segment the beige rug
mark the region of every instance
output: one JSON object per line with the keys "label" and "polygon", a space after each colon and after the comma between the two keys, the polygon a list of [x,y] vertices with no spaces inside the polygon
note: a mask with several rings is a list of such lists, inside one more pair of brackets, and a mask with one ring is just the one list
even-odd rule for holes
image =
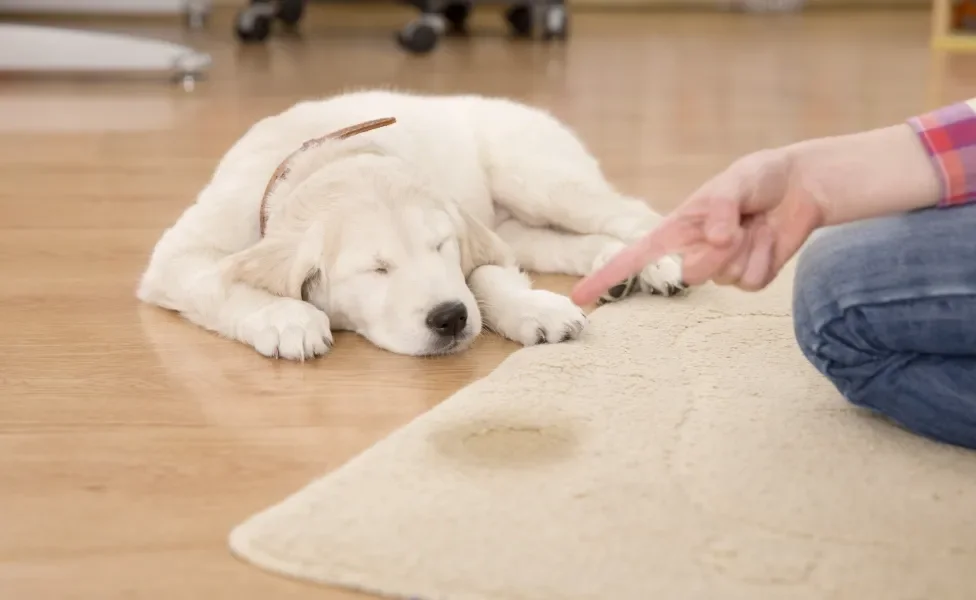
{"label": "beige rug", "polygon": [[750,295],[719,288],[704,288],[681,300],[637,298],[596,310],[582,342],[520,350],[496,370],[342,467],[235,529],[229,541],[235,554],[265,569],[303,579],[351,587],[393,597],[430,600],[733,599],[971,600],[976,597],[976,454],[927,442],[852,408],[807,365],[794,344],[789,316],[790,281],[787,275],[762,294]]}

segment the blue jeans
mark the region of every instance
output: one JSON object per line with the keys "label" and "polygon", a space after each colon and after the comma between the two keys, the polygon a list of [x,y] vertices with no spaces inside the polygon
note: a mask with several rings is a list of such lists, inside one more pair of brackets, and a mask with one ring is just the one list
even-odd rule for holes
{"label": "blue jeans", "polygon": [[912,432],[942,442],[976,449],[976,204],[952,209],[933,209],[830,228],[813,238],[799,258],[795,282],[793,314],[796,338],[806,357],[852,403],[882,414]]}

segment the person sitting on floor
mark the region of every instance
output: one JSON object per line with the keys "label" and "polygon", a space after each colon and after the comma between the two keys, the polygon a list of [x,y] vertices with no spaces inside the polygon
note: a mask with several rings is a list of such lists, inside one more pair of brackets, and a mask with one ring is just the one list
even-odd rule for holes
{"label": "person sitting on floor", "polygon": [[853,404],[874,410],[913,432],[938,441],[976,449],[976,103],[975,99],[943,107],[892,126],[853,134],[809,140],[744,156],[699,188],[654,231],[577,285],[572,299],[583,305],[655,258],[675,251],[682,254],[684,281],[693,286],[708,281],[752,291],[763,289],[802,247],[795,274],[793,312],[796,339],[806,358]]}

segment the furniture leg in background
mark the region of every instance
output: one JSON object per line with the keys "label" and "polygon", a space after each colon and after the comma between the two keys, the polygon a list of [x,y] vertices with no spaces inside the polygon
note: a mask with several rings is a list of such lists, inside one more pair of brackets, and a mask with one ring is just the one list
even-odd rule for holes
{"label": "furniture leg in background", "polygon": [[[398,32],[397,39],[401,47],[413,53],[422,54],[432,51],[446,31],[464,32],[464,22],[472,6],[478,0],[410,0],[421,12],[421,16],[408,24]],[[564,40],[568,37],[569,27],[569,16],[564,0],[517,0],[506,12],[506,18],[512,35],[519,38],[530,38],[536,36],[546,41]]]}
{"label": "furniture leg in background", "polygon": [[273,24],[276,19],[289,28],[296,27],[304,15],[306,0],[251,0],[249,6],[238,12],[235,24],[235,33],[242,42],[264,42],[271,33]]}
{"label": "furniture leg in background", "polygon": [[[0,71],[27,73],[158,73],[170,75],[189,89],[206,73],[211,64],[211,57],[190,47],[165,41],[120,34],[16,23],[0,23]],[[146,0],[136,3],[118,0],[0,0],[0,13],[21,12],[131,12],[146,14],[182,12],[190,26],[201,27],[210,11],[210,0]]]}
{"label": "furniture leg in background", "polygon": [[[466,21],[472,9],[480,0],[405,0],[421,14],[397,32],[396,39],[401,48],[416,54],[425,54],[434,50],[440,39],[446,35],[466,33]],[[569,16],[565,0],[515,0],[505,14],[513,37],[530,38],[536,36],[544,40],[563,40],[568,37]],[[235,25],[235,32],[239,40],[246,43],[260,43],[265,41],[271,33],[275,22],[279,21],[290,28],[296,26],[302,18],[306,0],[249,0],[249,5],[239,12]]]}

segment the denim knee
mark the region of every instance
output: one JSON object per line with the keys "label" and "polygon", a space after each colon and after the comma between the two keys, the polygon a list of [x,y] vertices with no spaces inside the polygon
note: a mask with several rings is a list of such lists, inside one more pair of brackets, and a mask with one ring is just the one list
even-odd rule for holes
{"label": "denim knee", "polygon": [[864,339],[873,324],[864,322],[856,307],[848,307],[839,294],[848,292],[852,269],[857,269],[857,257],[845,252],[840,234],[835,232],[824,232],[806,246],[798,259],[795,275],[792,312],[795,338],[804,356],[823,375],[829,379],[848,401],[861,406],[868,404],[863,395],[865,385],[884,368],[882,357],[870,351]]}
{"label": "denim knee", "polygon": [[[881,220],[824,231],[808,243],[797,261],[793,297],[793,320],[796,339],[805,357],[853,404],[873,410],[915,432],[942,441],[976,449],[976,320],[976,271],[972,254],[947,259],[941,249],[946,236],[927,235],[925,220],[935,218],[929,213],[895,219]],[[971,240],[971,231],[960,231],[960,235]],[[915,230],[906,226],[906,222],[915,223]]]}

